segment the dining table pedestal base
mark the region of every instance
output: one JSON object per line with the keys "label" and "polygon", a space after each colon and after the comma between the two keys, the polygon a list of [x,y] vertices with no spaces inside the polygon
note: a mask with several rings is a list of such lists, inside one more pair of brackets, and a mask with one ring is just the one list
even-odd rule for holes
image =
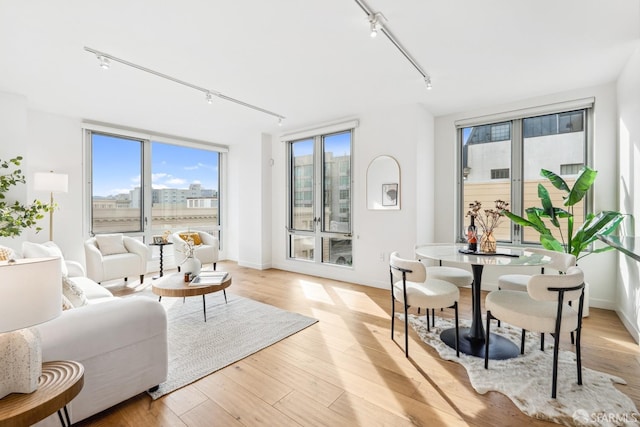
{"label": "dining table pedestal base", "polygon": [[[491,333],[489,358],[495,360],[502,360],[516,357],[520,354],[520,350],[518,346],[510,340],[498,334]],[[470,336],[471,328],[459,328],[459,351],[465,354],[474,356],[484,358],[485,354],[485,338],[480,339]],[[443,331],[440,336],[442,341],[451,348],[455,349],[455,328],[451,328]]]}

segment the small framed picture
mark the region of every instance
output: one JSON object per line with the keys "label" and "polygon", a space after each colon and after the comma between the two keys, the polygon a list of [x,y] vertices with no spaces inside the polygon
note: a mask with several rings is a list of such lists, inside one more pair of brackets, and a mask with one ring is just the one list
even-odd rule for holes
{"label": "small framed picture", "polygon": [[153,236],[153,243],[156,244],[163,244],[165,243],[163,237],[161,236]]}
{"label": "small framed picture", "polygon": [[398,183],[390,183],[388,184],[382,184],[382,206],[397,206],[398,202]]}

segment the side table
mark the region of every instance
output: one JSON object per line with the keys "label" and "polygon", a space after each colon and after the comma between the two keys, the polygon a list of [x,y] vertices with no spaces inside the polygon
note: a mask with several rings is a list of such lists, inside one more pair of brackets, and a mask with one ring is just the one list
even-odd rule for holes
{"label": "side table", "polygon": [[[81,392],[84,382],[84,366],[76,361],[55,361],[43,363],[42,372],[37,390],[28,394],[14,393],[0,399],[0,426],[30,426],[52,414],[57,411],[63,427],[71,426],[71,424],[66,405]],[[62,415],[62,410],[64,410],[66,422]]]}
{"label": "side table", "polygon": [[153,279],[156,279],[160,277],[163,277],[163,250],[164,246],[174,244],[171,242],[164,242],[160,243],[150,243],[150,245],[155,246],[159,246],[159,253],[160,257],[159,262],[159,276],[153,277]]}

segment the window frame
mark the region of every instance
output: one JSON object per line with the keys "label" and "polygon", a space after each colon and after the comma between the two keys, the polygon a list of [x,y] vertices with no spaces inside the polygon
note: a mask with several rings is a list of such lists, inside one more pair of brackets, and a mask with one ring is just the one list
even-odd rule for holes
{"label": "window frame", "polygon": [[151,176],[152,172],[151,155],[151,147],[153,143],[171,144],[176,146],[218,152],[218,225],[217,223],[219,240],[222,250],[222,244],[225,190],[226,181],[225,177],[227,146],[195,140],[142,131],[125,129],[86,122],[82,126],[85,165],[84,169],[84,185],[85,203],[83,203],[83,233],[88,236],[95,235],[92,229],[93,220],[92,213],[93,188],[92,177],[93,158],[92,147],[92,134],[99,134],[119,138],[140,141],[142,149],[141,155],[140,186],[142,194],[142,208],[140,212],[142,229],[134,232],[122,232],[122,234],[140,239],[144,242],[153,242],[152,220],[149,216],[152,211],[152,187]]}
{"label": "window frame", "polygon": [[[553,114],[563,115],[579,110],[584,110],[584,117],[583,130],[585,134],[583,152],[585,165],[592,167],[593,151],[593,119],[595,98],[586,98],[559,103],[532,107],[514,111],[501,112],[485,116],[458,120],[454,123],[456,128],[456,215],[456,228],[455,233],[458,242],[466,242],[466,236],[464,196],[465,173],[463,147],[464,138],[463,133],[464,128],[502,123],[507,121],[512,123],[511,136],[511,166],[510,170],[511,196],[510,210],[518,215],[525,216],[523,210],[531,206],[523,206],[524,181],[523,177],[524,165],[524,141],[531,136],[524,137],[524,119]],[[522,241],[522,227],[510,221],[510,233],[511,237],[509,241],[500,241],[500,244],[518,246],[540,246],[539,241]],[[593,212],[592,190],[584,197],[584,216]],[[558,132],[559,136],[565,132]]]}
{"label": "window frame", "polygon": [[[354,163],[355,131],[358,121],[351,121],[346,123],[283,136],[282,141],[287,144],[286,150],[287,178],[287,217],[285,245],[285,258],[289,261],[301,262],[314,265],[343,268],[352,268],[354,256],[353,238],[354,222],[354,184],[353,167]],[[348,132],[350,135],[350,149],[348,166],[349,182],[349,231],[331,231],[325,212],[325,196],[324,145],[325,138]],[[295,171],[293,161],[293,143],[309,140],[313,140],[313,169],[312,180],[313,230],[294,229],[294,208],[295,188],[293,187],[295,176]],[[351,263],[343,264],[327,262],[323,261],[322,241],[338,238],[351,240]],[[293,252],[292,240],[295,236],[308,236],[314,238],[314,259],[295,258]],[[335,173],[336,182],[331,183],[336,189],[338,196],[341,192],[342,172],[342,163]],[[337,201],[338,212],[334,212],[339,217],[342,213],[341,209],[344,203]]]}

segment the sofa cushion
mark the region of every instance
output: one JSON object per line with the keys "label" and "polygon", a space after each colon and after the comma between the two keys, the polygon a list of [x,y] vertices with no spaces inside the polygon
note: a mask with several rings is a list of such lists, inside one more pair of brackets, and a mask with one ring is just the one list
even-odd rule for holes
{"label": "sofa cushion", "polygon": [[128,252],[123,242],[123,236],[120,234],[106,234],[102,235],[96,235],[96,242],[99,249],[103,256],[126,253]]}
{"label": "sofa cushion", "polygon": [[88,304],[88,299],[84,292],[82,288],[73,281],[66,276],[62,276],[62,291],[63,295],[71,304],[73,308],[81,307]]}
{"label": "sofa cushion", "polygon": [[61,271],[63,275],[68,275],[68,270],[61,251],[55,243],[51,241],[43,243],[42,244],[24,241],[22,244],[22,254],[24,258],[58,257],[61,259]]}
{"label": "sofa cushion", "polygon": [[92,280],[86,277],[73,277],[68,279],[81,289],[88,301],[88,304],[93,304],[99,302],[103,302],[107,300],[117,299],[109,290],[98,284]]}

